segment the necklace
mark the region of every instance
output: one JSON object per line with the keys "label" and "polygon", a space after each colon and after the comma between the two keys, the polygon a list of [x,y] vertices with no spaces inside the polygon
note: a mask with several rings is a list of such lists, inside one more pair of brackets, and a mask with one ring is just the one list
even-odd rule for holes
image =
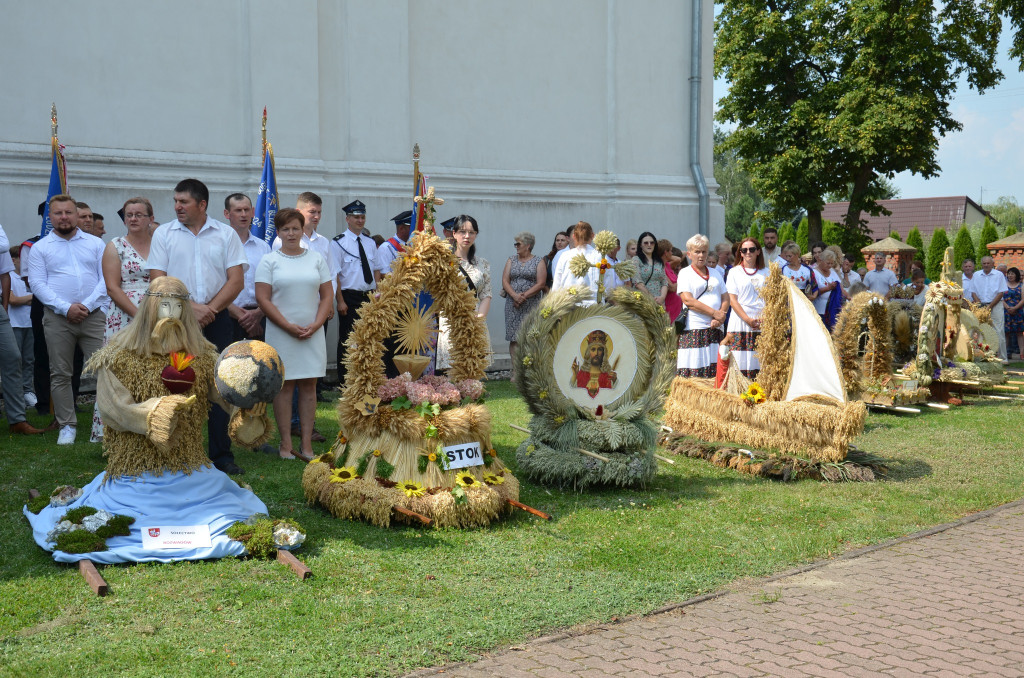
{"label": "necklace", "polygon": [[701,274],[699,270],[695,266],[691,266],[700,278],[706,281],[709,280],[710,272],[705,266],[705,273]]}
{"label": "necklace", "polygon": [[745,265],[741,264],[740,266],[744,273],[752,277],[758,273],[759,269],[757,269],[755,264],[755,266],[753,270],[753,272],[748,273],[746,268]]}

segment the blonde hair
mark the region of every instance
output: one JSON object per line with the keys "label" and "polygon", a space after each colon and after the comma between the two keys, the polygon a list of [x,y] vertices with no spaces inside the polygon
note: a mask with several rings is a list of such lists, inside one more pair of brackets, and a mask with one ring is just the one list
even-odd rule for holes
{"label": "blonde hair", "polygon": [[708,250],[710,246],[709,239],[705,236],[701,234],[696,234],[687,240],[686,247],[688,251],[697,251],[700,249]]}
{"label": "blonde hair", "polygon": [[[181,280],[168,276],[161,276],[151,281],[146,295],[140,304],[136,315],[128,325],[113,335],[108,344],[95,354],[86,366],[86,370],[91,372],[102,366],[119,351],[126,350],[141,356],[156,354],[169,354],[176,351],[184,351],[197,357],[211,351],[216,352],[216,347],[205,338],[188,301],[188,290]],[[158,317],[158,309],[162,296],[173,296],[183,300],[182,315],[178,324]],[[168,331],[156,331],[162,322]]]}
{"label": "blonde hair", "polygon": [[818,255],[820,260],[826,260],[830,262],[830,267],[836,267],[838,260],[836,255],[834,251],[830,249],[825,249]]}

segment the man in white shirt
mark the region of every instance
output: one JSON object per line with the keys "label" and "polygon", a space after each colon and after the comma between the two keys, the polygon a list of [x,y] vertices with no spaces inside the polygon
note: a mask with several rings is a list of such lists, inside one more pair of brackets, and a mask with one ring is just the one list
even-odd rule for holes
{"label": "man in white shirt", "polygon": [[247,339],[262,339],[264,335],[264,315],[256,303],[254,283],[255,270],[263,256],[271,251],[270,246],[264,241],[253,236],[250,230],[253,216],[253,207],[250,199],[243,193],[235,193],[228,196],[225,200],[224,216],[240,240],[248,262],[248,267],[244,272],[242,290],[227,309],[232,322],[232,341],[239,341]]}
{"label": "man in white shirt", "polygon": [[368,300],[381,276],[376,263],[377,249],[373,239],[362,233],[366,223],[366,206],[358,199],[342,208],[346,215],[347,230],[332,239],[329,263],[332,277],[336,282],[336,295],[339,323],[337,357],[337,370],[339,383],[344,385],[346,370],[344,364],[344,357],[347,350],[347,342],[357,316],[358,309]]}
{"label": "man in white shirt", "polygon": [[592,264],[599,264],[602,256],[592,245],[594,234],[592,226],[588,222],[581,221],[575,225],[571,235],[571,241],[574,247],[566,247],[560,253],[566,253],[560,259],[554,272],[554,281],[552,285],[552,290],[567,289],[571,287],[590,288],[595,297],[584,305],[595,304],[599,272],[597,266],[591,266],[584,275],[578,277],[572,274],[569,263],[576,255],[581,254]]}
{"label": "man in white shirt", "polygon": [[970,285],[975,272],[975,261],[970,258],[965,258],[962,262],[961,266],[962,276],[962,280],[961,284],[964,298],[971,302],[972,299]]}
{"label": "man in white shirt", "polygon": [[781,251],[778,247],[778,233],[776,228],[772,227],[766,227],[763,233],[763,245],[762,250],[764,257],[766,267],[772,263],[776,263],[781,267],[788,264],[781,256]]}
{"label": "man in white shirt", "polygon": [[[328,264],[330,260],[330,239],[317,233],[318,224],[322,215],[322,199],[316,194],[312,192],[304,192],[299,195],[296,204],[296,209],[303,214],[305,221],[303,228],[303,235],[299,245],[304,249],[311,249],[319,253]],[[282,244],[280,238],[276,237],[273,244],[272,250],[279,250]]]}
{"label": "man in white shirt", "polygon": [[898,284],[898,279],[893,271],[885,267],[886,259],[886,253],[876,252],[873,256],[874,270],[867,272],[863,278],[863,284],[871,291],[889,300],[891,295],[891,286]]}
{"label": "man in white shirt", "polygon": [[971,300],[976,304],[981,304],[990,307],[992,323],[999,335],[998,355],[1003,362],[1007,362],[1006,346],[1004,327],[1004,308],[1001,302],[1003,296],[1008,290],[1006,278],[1000,271],[995,270],[994,261],[991,256],[986,256],[981,259],[982,270],[975,273],[971,279],[970,290]]}
{"label": "man in white shirt", "polygon": [[[195,179],[184,179],[175,186],[174,197],[176,220],[162,225],[154,232],[146,265],[152,279],[166,275],[180,279],[189,291],[191,306],[206,338],[221,351],[232,342],[232,326],[228,309],[244,286],[244,273],[250,264],[238,236],[231,227],[208,216],[209,192],[205,184]],[[218,405],[213,405],[208,422],[209,456],[215,466],[225,473],[238,474],[245,472],[234,463],[228,432],[228,415]]]}
{"label": "man in white shirt", "polygon": [[855,262],[853,254],[844,254],[841,264],[840,276],[842,288],[848,291],[852,285],[862,282],[862,278],[857,271],[853,270],[853,266]]}
{"label": "man in white shirt", "polygon": [[102,346],[106,319],[102,309],[109,303],[101,265],[104,243],[98,238],[80,230],[77,207],[72,197],[62,194],[50,198],[51,233],[37,242],[31,249],[29,281],[33,294],[44,307],[43,328],[49,356],[52,402],[57,423],[60,427],[57,445],[69,445],[75,442],[77,426],[72,380],[75,349],[80,347],[85,362]]}

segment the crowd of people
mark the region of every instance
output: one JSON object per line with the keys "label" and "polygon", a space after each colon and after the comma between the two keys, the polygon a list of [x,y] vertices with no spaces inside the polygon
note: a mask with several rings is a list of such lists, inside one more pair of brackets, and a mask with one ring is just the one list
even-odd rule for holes
{"label": "crowd of people", "polygon": [[[225,198],[222,223],[209,214],[209,189],[197,179],[184,179],[174,189],[175,220],[158,226],[150,200],[131,197],[119,211],[127,232],[104,244],[104,218],[66,194],[48,200],[52,232],[12,246],[0,226],[0,279],[3,283],[3,303],[0,307],[0,379],[10,431],[19,434],[40,434],[24,417],[27,406],[52,415],[60,446],[77,441],[76,394],[92,386],[81,380],[82,365],[117,332],[131,323],[152,279],[170,275],[183,281],[204,336],[220,350],[241,339],[264,339],[283,357],[287,381],[273,404],[282,444],[269,450],[284,459],[312,458],[312,442],[325,440],[313,425],[316,403],[322,396],[327,363],[326,324],[338,315],[337,370],[343,384],[348,339],[359,310],[407,247],[412,227],[411,210],[393,216],[394,236],[366,234],[366,205],[357,199],[343,207],[346,230],[331,239],[318,233],[323,200],[313,192],[300,193],[294,208],[280,209],[276,219],[277,236],[271,245],[252,235],[253,205],[246,194],[234,193]],[[928,280],[919,261],[902,284],[887,266],[886,254],[874,254],[871,270],[855,268],[856,258],[822,242],[813,243],[806,255],[795,241],[779,243],[776,229],[766,228],[761,237],[714,245],[702,234],[687,239],[683,250],[647,230],[626,243],[622,257],[633,262],[635,273],[625,281],[609,268],[604,277],[605,294],[623,285],[648,295],[665,310],[678,335],[677,375],[707,378],[716,376],[719,345],[728,344],[743,374],[753,377],[759,368],[755,347],[763,304],[758,294],[774,262],[814,306],[826,326],[832,327],[844,301],[867,289],[889,299],[895,292],[923,306]],[[535,255],[536,236],[522,231],[513,237],[514,252],[503,265],[498,292],[504,299],[505,338],[512,354],[524,319],[547,292],[574,287],[598,292],[600,254],[593,245],[594,228],[583,220],[556,234],[548,254]],[[978,272],[970,259],[963,264],[964,295],[970,302],[991,307],[994,325],[1024,353],[1024,303],[1019,269],[997,269],[991,257],[984,257]],[[442,222],[442,233],[451,246],[460,272],[477,301],[477,317],[486,318],[492,299],[491,266],[476,250],[480,227],[475,217],[463,214]],[[227,414],[215,405],[208,420],[209,456],[215,466],[229,473],[242,473],[231,452]],[[440,317],[435,369],[442,372],[449,367],[451,350],[446,320]],[[94,410],[90,442],[103,441],[102,411]],[[575,276],[569,263],[578,254],[592,264],[582,276]],[[611,266],[619,262],[619,241],[606,257]],[[389,348],[386,367],[389,377],[398,375]],[[290,437],[300,438],[297,451]]]}

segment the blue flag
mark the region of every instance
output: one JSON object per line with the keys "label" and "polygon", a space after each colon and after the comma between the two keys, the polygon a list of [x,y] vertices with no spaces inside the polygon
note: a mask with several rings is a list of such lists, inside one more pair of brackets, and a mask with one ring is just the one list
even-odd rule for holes
{"label": "blue flag", "polygon": [[46,202],[42,205],[42,221],[40,235],[45,237],[52,229],[49,208],[49,201],[53,196],[66,193],[66,168],[62,151],[57,140],[53,138],[52,145],[52,158],[51,175],[49,183]]}
{"label": "blue flag", "polygon": [[254,236],[263,240],[271,247],[276,236],[275,218],[279,205],[272,150],[269,143],[267,144],[260,184],[258,189],[253,219],[250,230]]}

